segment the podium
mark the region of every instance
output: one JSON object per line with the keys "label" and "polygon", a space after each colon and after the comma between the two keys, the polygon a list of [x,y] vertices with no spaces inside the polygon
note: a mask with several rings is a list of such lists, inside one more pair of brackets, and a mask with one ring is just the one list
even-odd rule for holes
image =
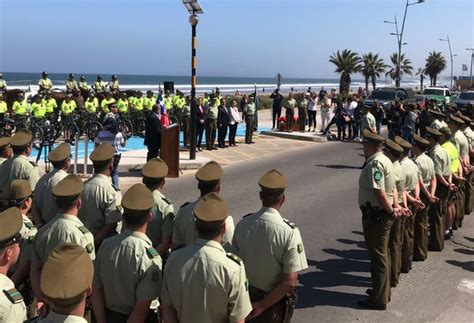
{"label": "podium", "polygon": [[162,129],[161,138],[160,158],[165,161],[169,169],[167,177],[175,178],[179,177],[179,137],[180,131],[179,124],[174,124],[168,127]]}

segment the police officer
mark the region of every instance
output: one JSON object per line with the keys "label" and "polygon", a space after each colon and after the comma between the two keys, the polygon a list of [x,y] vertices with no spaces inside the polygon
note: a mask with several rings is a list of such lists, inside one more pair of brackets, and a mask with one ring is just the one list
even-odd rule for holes
{"label": "police officer", "polygon": [[415,158],[414,160],[420,171],[420,198],[426,208],[418,208],[416,211],[414,221],[414,238],[413,261],[423,261],[427,258],[428,252],[428,224],[429,226],[428,215],[429,209],[431,205],[439,202],[439,199],[435,196],[436,184],[436,179],[433,161],[424,153],[429,146],[429,141],[415,134],[413,137],[412,152]]}
{"label": "police officer", "polygon": [[307,92],[304,97],[303,100],[300,101],[298,105],[298,119],[299,131],[303,133],[305,131],[305,127],[308,115],[307,109],[311,94],[310,92]]}
{"label": "police officer", "polygon": [[[464,175],[466,179],[465,184],[465,189],[464,193],[465,197],[464,204],[464,214],[467,215],[471,213],[471,197],[472,187],[471,183],[473,179],[473,174],[470,170],[470,164],[465,166],[465,170]],[[464,123],[461,128],[463,133],[466,137],[468,141],[468,154],[470,156],[471,148],[474,143],[474,133],[469,126],[472,121],[469,117],[461,114],[458,118],[463,119]],[[469,156],[469,161],[471,161],[471,157]]]}
{"label": "police officer", "polygon": [[296,106],[296,101],[293,96],[293,93],[289,93],[288,97],[285,101],[283,106],[286,110],[286,114],[287,122],[286,120],[287,126],[287,130],[288,132],[292,132],[293,125],[294,121],[294,110]]}
{"label": "police officer", "polygon": [[93,309],[98,322],[158,322],[156,314],[158,297],[161,289],[162,275],[162,261],[160,256],[145,233],[151,219],[151,210],[154,205],[154,200],[151,192],[142,184],[135,184],[127,191],[122,200],[124,229],[121,233],[104,241],[99,249],[95,266]]}
{"label": "police officer", "polygon": [[70,72],[69,77],[66,83],[66,91],[67,93],[78,94],[79,92],[79,87],[77,81],[73,78],[75,77],[73,73],[71,73]]}
{"label": "police officer", "polygon": [[290,322],[296,300],[295,286],[298,278],[298,272],[308,267],[302,239],[298,228],[292,223],[282,217],[280,211],[285,199],[285,190],[288,184],[287,178],[278,170],[273,169],[262,176],[258,183],[260,187],[260,198],[262,202],[262,206],[260,210],[243,218],[236,227],[234,235],[233,244],[237,254],[242,258],[249,281],[249,291],[253,309],[248,318],[252,322]]}
{"label": "police officer", "polygon": [[42,72],[42,77],[39,81],[38,83],[39,87],[39,93],[52,90],[53,85],[51,81],[48,77],[48,75],[47,71],[43,71],[45,72]]}
{"label": "police officer", "polygon": [[190,139],[190,129],[191,109],[190,105],[191,103],[190,98],[188,95],[185,100],[185,104],[183,105],[181,113],[182,117],[183,133],[183,143],[185,147],[189,147]]}
{"label": "police officer", "polygon": [[39,180],[36,186],[35,193],[33,200],[33,218],[36,224],[40,227],[44,224],[52,220],[58,213],[58,209],[52,191],[57,184],[69,174],[67,172],[70,166],[70,154],[71,152],[69,143],[63,143],[59,145],[48,154],[48,159],[51,163],[53,167],[53,170],[43,175]]}
{"label": "police officer", "polygon": [[25,117],[27,113],[28,109],[28,105],[25,99],[24,94],[23,92],[19,92],[16,99],[13,104],[12,108],[13,114],[19,117]]}
{"label": "police officer", "polygon": [[3,73],[0,73],[0,93],[6,91],[7,89],[7,83],[4,79],[3,77]]}
{"label": "police officer", "polygon": [[105,238],[116,234],[117,224],[121,219],[120,194],[118,188],[114,187],[111,181],[111,175],[114,167],[113,162],[113,157],[116,151],[111,144],[100,144],[91,154],[89,159],[93,162],[94,173],[93,177],[86,181],[82,197],[82,206],[79,217],[94,236],[94,241],[97,248]]}
{"label": "police officer", "polygon": [[28,180],[32,191],[34,190],[39,178],[39,172],[37,166],[30,162],[28,158],[32,151],[31,143],[32,137],[31,133],[27,130],[20,130],[11,138],[10,143],[14,156],[3,163],[0,169],[0,198],[4,199],[8,198],[11,182],[16,179],[24,179]]}
{"label": "police officer", "polygon": [[13,152],[11,148],[10,142],[11,138],[9,137],[1,137],[0,140],[0,166],[6,161],[9,159],[11,159],[13,156]]}
{"label": "police officer", "polygon": [[67,94],[66,97],[66,98],[61,104],[61,113],[63,117],[67,117],[69,116],[76,110],[77,106],[76,102],[73,99],[71,94]]}
{"label": "police officer", "polygon": [[362,132],[363,136],[363,144],[364,154],[366,158],[366,165],[362,171],[359,180],[359,187],[358,202],[363,214],[362,220],[364,235],[371,263],[372,292],[369,298],[365,300],[357,301],[360,306],[371,309],[385,310],[390,296],[390,263],[388,247],[389,236],[394,220],[402,215],[402,209],[393,206],[394,194],[396,194],[395,179],[392,161],[382,154],[382,145],[384,138],[376,134],[372,133],[366,129]]}
{"label": "police officer", "polygon": [[17,207],[12,207],[0,213],[0,297],[0,322],[4,323],[11,322],[23,322],[27,319],[26,307],[22,296],[16,288],[14,284],[7,275],[8,271],[17,261],[20,255],[20,242],[21,238],[20,231],[22,227],[22,216],[20,211]]}
{"label": "police officer", "polygon": [[4,100],[3,94],[0,88],[0,117],[3,118],[5,113],[8,111],[7,103]]}
{"label": "police officer", "polygon": [[96,113],[99,106],[99,102],[97,97],[96,97],[94,92],[90,91],[87,99],[84,104],[84,107],[87,112],[93,114],[91,113],[95,114]]}
{"label": "police officer", "polygon": [[118,112],[124,114],[128,112],[128,109],[129,103],[127,99],[126,93],[121,93],[117,102],[117,108]]}
{"label": "police officer", "polygon": [[89,91],[89,86],[86,80],[85,76],[81,76],[80,79],[79,85],[78,86],[81,93],[84,97]]}
{"label": "police officer", "polygon": [[168,167],[164,161],[158,158],[153,158],[144,165],[141,172],[143,184],[153,193],[154,204],[152,210],[151,209],[152,218],[147,229],[147,235],[150,239],[160,255],[164,258],[167,254],[171,246],[174,221],[175,216],[172,202],[163,195],[162,191],[165,184],[165,178],[168,174]]}
{"label": "police officer", "polygon": [[93,264],[87,253],[81,246],[71,243],[63,243],[56,247],[48,257],[44,264],[40,279],[41,291],[48,299],[51,306],[49,314],[44,318],[40,318],[33,322],[69,322],[86,323],[87,321],[83,318],[86,305],[86,298],[92,294],[92,283],[94,272]]}
{"label": "police officer", "polygon": [[111,80],[108,85],[110,92],[115,93],[119,92],[119,86],[120,88],[119,82],[116,75],[112,75]]}
{"label": "police officer", "polygon": [[102,77],[101,75],[97,75],[97,79],[96,80],[92,86],[96,94],[103,94],[105,91],[106,84],[102,81]]}
{"label": "police officer", "polygon": [[376,120],[375,118],[370,111],[371,107],[367,105],[363,105],[362,108],[363,115],[362,119],[361,128],[362,130],[367,129],[374,133],[377,133]]}
{"label": "police officer", "polygon": [[217,124],[218,111],[217,100],[213,98],[210,105],[208,107],[206,111],[205,123],[206,127],[206,142],[207,150],[217,150],[217,147],[215,147],[216,134]]}
{"label": "police officer", "polygon": [[47,112],[45,104],[43,102],[43,98],[39,93],[35,98],[33,103],[31,104],[30,111],[34,119],[38,120],[42,119],[46,116],[46,112]]}
{"label": "police officer", "polygon": [[226,228],[225,221],[229,214],[228,204],[216,193],[212,192],[201,198],[194,208],[195,221],[199,239],[192,244],[178,250],[173,251],[168,259],[165,267],[161,297],[163,320],[173,322],[243,322],[252,309],[248,293],[248,285],[244,265],[241,259],[232,253],[226,253],[222,246],[222,241]]}
{"label": "police officer", "polygon": [[45,94],[43,99],[42,102],[44,104],[46,111],[46,115],[48,116],[52,116],[57,108],[58,108],[57,102],[55,98],[53,98],[50,91],[47,91]]}
{"label": "police officer", "polygon": [[22,227],[20,231],[22,239],[20,245],[21,249],[21,253],[18,264],[11,278],[15,285],[16,286],[20,286],[25,282],[29,275],[30,269],[32,246],[32,242],[38,231],[27,215],[32,205],[32,192],[27,180],[15,180],[11,183],[10,192],[10,198],[9,202],[11,207],[16,207],[21,211],[22,217]]}
{"label": "police officer", "polygon": [[[391,140],[387,139],[384,146],[384,154],[393,162],[393,170],[395,181],[395,185],[397,193],[397,199],[394,195],[393,207],[399,208],[406,213],[407,209],[406,190],[405,192],[406,184],[405,172],[400,164],[400,159],[403,149],[398,144]],[[399,275],[401,270],[402,256],[404,218],[403,217],[393,218],[393,224],[390,231],[388,246],[390,257],[390,287],[397,287],[399,280]],[[372,290],[366,292],[371,294]]]}
{"label": "police officer", "polygon": [[251,98],[249,97],[245,97],[244,102],[243,113],[242,118],[245,122],[246,126],[245,135],[245,143],[248,144],[252,144],[254,143],[252,139],[253,135],[254,127],[254,120],[256,109],[255,104]]}
{"label": "police officer", "polygon": [[447,126],[447,125],[444,121],[445,115],[439,111],[434,109],[432,109],[429,111],[430,115],[430,122],[431,120],[430,128],[432,128],[438,130],[443,127]]}
{"label": "police officer", "polygon": [[428,155],[432,160],[434,164],[434,168],[437,182],[435,195],[439,198],[439,202],[431,205],[429,212],[430,239],[428,249],[431,251],[441,251],[444,247],[444,233],[443,229],[447,211],[447,199],[450,191],[454,190],[454,185],[450,181],[451,174],[450,165],[450,159],[447,152],[440,146],[439,142],[441,135],[440,131],[427,126],[425,135],[429,143],[429,148]]}
{"label": "police officer", "polygon": [[[187,202],[182,205],[177,214],[175,220],[173,232],[172,243],[173,247],[192,244],[197,240],[197,233],[195,228],[193,211],[199,199],[193,202]],[[223,174],[222,168],[216,161],[210,161],[198,170],[195,175],[198,182],[198,188],[200,192],[200,198],[211,192],[220,193],[220,185]],[[232,216],[229,215],[226,220],[226,231],[222,239],[222,244],[226,250],[230,251],[234,229],[234,222]]]}

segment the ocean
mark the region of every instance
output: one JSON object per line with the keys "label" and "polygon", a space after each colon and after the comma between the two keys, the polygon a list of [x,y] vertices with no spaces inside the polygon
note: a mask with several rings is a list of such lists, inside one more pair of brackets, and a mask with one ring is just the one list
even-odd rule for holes
{"label": "ocean", "polygon": [[[253,92],[256,85],[258,92],[272,92],[276,85],[276,78],[254,77],[221,77],[199,76],[198,78],[197,93],[210,92],[218,86],[222,93],[233,93],[236,91],[243,93]],[[164,82],[169,81],[174,82],[175,89],[179,89],[185,92],[190,92],[190,76],[145,75],[125,75],[117,74],[122,89],[132,89],[144,91],[149,90],[157,91],[161,84],[161,89]],[[335,74],[336,78],[283,78],[281,87],[282,91],[306,91],[310,86],[314,91],[318,91],[322,87],[329,89],[333,88],[338,89],[339,85],[339,80]],[[8,84],[8,89],[17,88],[33,91],[37,91],[38,87],[37,84],[42,73],[26,73],[4,72],[3,75]],[[49,77],[52,81],[55,88],[64,89],[66,81],[69,73],[49,73]],[[97,74],[85,74],[75,73],[75,78],[78,82],[81,75],[85,76],[88,83],[91,84],[96,80]],[[352,80],[351,88],[355,90],[359,87],[365,87],[364,80],[356,78]],[[419,82],[415,79],[403,81],[402,86],[411,87],[416,87]],[[384,78],[378,81],[378,86],[390,86],[394,84],[388,80]],[[109,81],[112,74],[101,74],[104,81]]]}

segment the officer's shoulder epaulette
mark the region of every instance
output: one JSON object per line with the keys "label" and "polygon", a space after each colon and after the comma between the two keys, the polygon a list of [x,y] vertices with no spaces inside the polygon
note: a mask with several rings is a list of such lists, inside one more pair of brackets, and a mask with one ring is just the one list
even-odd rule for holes
{"label": "officer's shoulder epaulette", "polygon": [[150,247],[146,249],[146,253],[149,258],[152,259],[158,257],[159,255],[156,249],[152,247]]}
{"label": "officer's shoulder epaulette", "polygon": [[226,253],[226,256],[230,259],[235,262],[239,265],[241,265],[242,261],[241,258],[236,255],[232,253]]}
{"label": "officer's shoulder epaulette", "polygon": [[22,302],[23,300],[23,298],[19,291],[15,288],[11,288],[13,289],[3,290],[3,292],[8,299],[12,304],[17,304]]}
{"label": "officer's shoulder epaulette", "polygon": [[119,191],[121,190],[116,186],[113,184],[112,185],[113,188],[116,192]]}
{"label": "officer's shoulder epaulette", "polygon": [[25,220],[24,225],[25,225],[27,229],[31,230],[35,228],[34,224],[30,222],[26,222]]}
{"label": "officer's shoulder epaulette", "polygon": [[283,219],[284,222],[293,229],[296,228],[296,225],[288,220],[287,219]]}
{"label": "officer's shoulder epaulette", "polygon": [[91,243],[90,243],[86,245],[85,249],[89,255],[90,254],[94,251],[94,245]]}
{"label": "officer's shoulder epaulette", "polygon": [[244,216],[242,217],[245,218],[253,214],[254,213],[251,213],[247,214]]}
{"label": "officer's shoulder epaulette", "polygon": [[89,233],[87,232],[91,232],[84,226],[81,226],[77,228],[84,234]]}
{"label": "officer's shoulder epaulette", "polygon": [[29,161],[29,162],[33,167],[37,167],[36,163],[32,161]]}
{"label": "officer's shoulder epaulette", "polygon": [[186,202],[182,204],[180,208],[182,208],[189,204],[190,204],[190,202]]}
{"label": "officer's shoulder epaulette", "polygon": [[170,205],[173,203],[165,197],[161,197],[163,198],[161,199],[169,205]]}

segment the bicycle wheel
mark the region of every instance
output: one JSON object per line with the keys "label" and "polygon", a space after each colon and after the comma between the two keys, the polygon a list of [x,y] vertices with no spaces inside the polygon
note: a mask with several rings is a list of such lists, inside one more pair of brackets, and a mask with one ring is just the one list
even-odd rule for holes
{"label": "bicycle wheel", "polygon": [[126,139],[129,139],[133,134],[133,127],[130,121],[128,120],[124,120],[118,123],[118,130],[123,134]]}
{"label": "bicycle wheel", "polygon": [[63,127],[63,133],[65,141],[73,145],[75,144],[76,135],[78,134],[79,130],[76,124],[74,123],[69,123]]}
{"label": "bicycle wheel", "polygon": [[89,123],[87,127],[87,133],[89,138],[93,143],[98,134],[102,129],[102,125],[98,122],[97,121],[93,121]]}
{"label": "bicycle wheel", "polygon": [[134,127],[135,134],[141,138],[144,138],[145,136],[146,123],[145,119],[141,118],[138,118],[135,122],[135,129]]}
{"label": "bicycle wheel", "polygon": [[43,141],[43,131],[40,126],[34,125],[30,128],[30,131],[32,135],[32,140],[31,142],[33,147],[37,149],[39,149],[40,148]]}

